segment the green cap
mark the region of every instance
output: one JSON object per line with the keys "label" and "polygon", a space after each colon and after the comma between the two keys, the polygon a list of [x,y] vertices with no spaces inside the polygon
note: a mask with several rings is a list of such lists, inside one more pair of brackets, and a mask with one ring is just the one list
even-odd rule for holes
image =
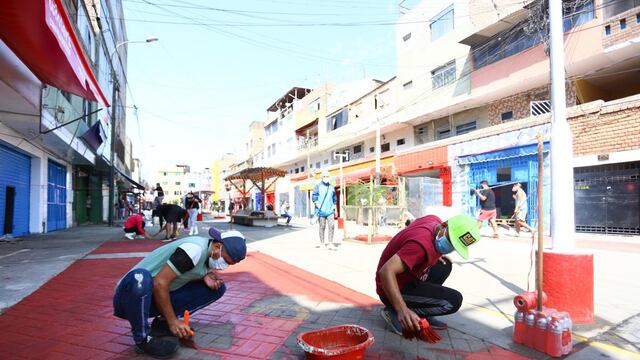
{"label": "green cap", "polygon": [[468,259],[468,246],[479,241],[480,239],[480,233],[475,219],[467,215],[458,215],[451,218],[447,221],[448,232],[450,240],[454,248],[464,259]]}

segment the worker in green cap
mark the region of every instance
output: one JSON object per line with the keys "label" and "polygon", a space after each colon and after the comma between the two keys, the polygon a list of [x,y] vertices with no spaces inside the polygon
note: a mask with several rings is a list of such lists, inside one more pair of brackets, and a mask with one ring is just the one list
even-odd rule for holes
{"label": "worker in green cap", "polygon": [[456,313],[462,304],[462,293],[442,285],[452,271],[452,261],[445,255],[455,251],[465,259],[468,259],[468,247],[480,240],[480,234],[475,219],[467,215],[457,215],[443,222],[438,216],[429,215],[417,219],[393,237],[382,253],[376,272],[376,291],[385,307],[380,314],[393,332],[402,335],[403,329],[410,332],[419,331],[419,320],[424,317],[434,329],[446,329],[447,325],[434,317]]}

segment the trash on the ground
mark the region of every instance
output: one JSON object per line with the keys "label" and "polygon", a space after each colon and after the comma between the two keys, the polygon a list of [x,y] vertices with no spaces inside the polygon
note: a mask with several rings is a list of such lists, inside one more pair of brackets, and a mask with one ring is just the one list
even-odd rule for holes
{"label": "trash on the ground", "polygon": [[327,359],[336,360],[354,360],[363,359],[366,349],[374,343],[374,335],[367,329],[357,325],[341,325],[333,327],[305,332],[298,335],[297,340],[299,346],[305,351],[306,359],[311,360]]}

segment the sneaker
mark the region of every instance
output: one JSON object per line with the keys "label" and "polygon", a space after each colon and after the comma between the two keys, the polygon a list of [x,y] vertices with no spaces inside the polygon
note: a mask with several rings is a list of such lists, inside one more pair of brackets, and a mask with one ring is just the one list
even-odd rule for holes
{"label": "sneaker", "polygon": [[380,314],[381,316],[388,326],[390,331],[398,335],[402,335],[402,328],[398,319],[397,314],[393,308],[382,308]]}
{"label": "sneaker", "polygon": [[125,233],[125,237],[130,240],[133,240],[135,236],[135,234],[133,233]]}
{"label": "sneaker", "polygon": [[169,242],[175,239],[166,237],[161,241],[165,242]]}
{"label": "sneaker", "polygon": [[169,329],[167,321],[159,317],[157,317],[152,321],[150,334],[154,337],[160,337],[173,336],[173,334]]}
{"label": "sneaker", "polygon": [[161,339],[150,336],[149,335],[145,341],[140,343],[136,343],[135,347],[135,351],[140,354],[145,354],[155,358],[164,359],[169,358],[175,354],[178,348],[178,344],[175,342]]}
{"label": "sneaker", "polygon": [[438,330],[444,330],[448,328],[447,324],[439,320],[435,317],[428,317],[426,318],[432,328]]}

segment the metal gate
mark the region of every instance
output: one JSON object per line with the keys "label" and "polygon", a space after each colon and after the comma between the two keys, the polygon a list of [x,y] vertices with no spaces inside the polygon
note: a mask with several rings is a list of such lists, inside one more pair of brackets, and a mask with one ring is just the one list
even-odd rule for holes
{"label": "metal gate", "polygon": [[47,213],[47,231],[54,231],[66,228],[66,167],[50,160],[48,161]]}
{"label": "metal gate", "polygon": [[575,185],[574,189],[575,199],[575,223],[577,232],[585,232],[611,234],[640,234],[640,162],[632,162],[579,168],[574,169]]}
{"label": "metal gate", "polygon": [[308,210],[308,191],[302,191],[298,185],[294,189],[294,215],[297,217],[307,217],[308,213],[307,208]]}
{"label": "metal gate", "polygon": [[0,146],[0,236],[8,233],[14,236],[21,236],[27,234],[29,230],[30,194],[30,167],[31,169],[30,157],[1,144]]}

